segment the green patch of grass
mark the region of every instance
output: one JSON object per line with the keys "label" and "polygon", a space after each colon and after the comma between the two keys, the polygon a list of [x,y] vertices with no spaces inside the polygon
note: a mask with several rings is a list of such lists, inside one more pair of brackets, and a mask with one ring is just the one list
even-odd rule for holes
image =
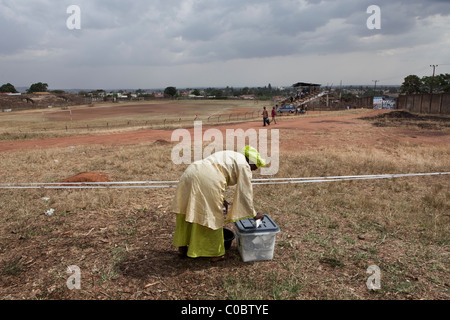
{"label": "green patch of grass", "polygon": [[321,263],[326,264],[334,268],[343,266],[343,265],[342,261],[338,258],[334,256],[325,256],[319,259],[320,264]]}
{"label": "green patch of grass", "polygon": [[226,277],[223,283],[223,289],[225,290],[227,299],[232,300],[257,300],[261,299],[265,295],[262,290],[262,282],[265,279],[257,278],[253,278],[245,275],[242,277],[237,276],[231,277]]}
{"label": "green patch of grass", "polygon": [[304,287],[304,283],[300,280],[295,278],[290,278],[286,279],[279,279],[273,280],[272,287],[272,296],[274,300],[290,300],[294,299],[300,295],[301,291]]}
{"label": "green patch of grass", "polygon": [[17,276],[24,272],[24,267],[22,263],[22,259],[20,258],[16,258],[10,260],[6,262],[2,269],[2,274],[6,276]]}

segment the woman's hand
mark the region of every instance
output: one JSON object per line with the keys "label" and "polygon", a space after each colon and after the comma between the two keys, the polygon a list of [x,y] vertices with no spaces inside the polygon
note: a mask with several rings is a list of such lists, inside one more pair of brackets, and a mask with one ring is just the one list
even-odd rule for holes
{"label": "woman's hand", "polygon": [[264,215],[261,213],[257,213],[257,215],[253,218],[256,220],[263,220],[264,219]]}
{"label": "woman's hand", "polygon": [[227,214],[228,214],[228,210],[229,202],[225,200],[223,202],[223,206],[225,209],[224,213]]}

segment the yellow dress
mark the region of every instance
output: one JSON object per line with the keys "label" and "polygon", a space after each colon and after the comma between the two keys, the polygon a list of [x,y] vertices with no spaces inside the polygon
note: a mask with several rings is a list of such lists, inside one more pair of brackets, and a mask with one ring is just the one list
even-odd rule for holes
{"label": "yellow dress", "polygon": [[[225,222],[230,222],[256,216],[256,212],[253,205],[252,173],[244,155],[233,151],[222,151],[214,154],[202,160],[192,163],[182,175],[178,184],[175,197],[172,203],[172,212],[178,215],[173,244],[178,247],[188,246],[188,257],[209,257],[220,256],[225,253],[223,241],[223,226]],[[236,185],[232,206],[225,219],[222,209],[225,187]]]}

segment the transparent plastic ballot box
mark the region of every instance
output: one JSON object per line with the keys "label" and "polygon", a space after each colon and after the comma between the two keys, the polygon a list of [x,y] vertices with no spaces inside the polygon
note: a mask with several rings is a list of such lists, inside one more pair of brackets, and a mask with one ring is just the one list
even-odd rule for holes
{"label": "transparent plastic ballot box", "polygon": [[236,234],[236,241],[237,247],[242,259],[244,262],[257,261],[272,260],[274,255],[274,251],[276,236],[281,230],[278,226],[268,215],[264,215],[264,219],[262,220],[261,225],[257,228],[256,220],[252,218],[238,221],[234,223],[234,227]]}

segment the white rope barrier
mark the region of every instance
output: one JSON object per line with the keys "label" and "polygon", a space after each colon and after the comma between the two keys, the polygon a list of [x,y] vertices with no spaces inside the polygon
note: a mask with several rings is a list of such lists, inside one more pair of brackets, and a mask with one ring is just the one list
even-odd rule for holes
{"label": "white rope barrier", "polygon": [[405,174],[396,174],[374,175],[346,176],[323,177],[301,178],[290,178],[266,179],[255,179],[253,185],[264,184],[278,184],[301,183],[329,182],[336,181],[364,180],[379,179],[383,179],[396,178],[418,176],[425,176],[446,175],[450,174],[450,172],[440,172],[436,173],[427,173]]}
{"label": "white rope barrier", "polygon": [[[76,182],[44,183],[28,183],[6,184],[0,184],[0,189],[114,189],[147,188],[175,188],[179,181],[127,181],[125,182]],[[252,185],[288,184],[315,183],[324,182],[362,180],[384,179],[388,179],[406,177],[449,175],[450,172],[439,172],[435,173],[396,174],[372,175],[337,176],[323,177],[295,178],[252,179]]]}

